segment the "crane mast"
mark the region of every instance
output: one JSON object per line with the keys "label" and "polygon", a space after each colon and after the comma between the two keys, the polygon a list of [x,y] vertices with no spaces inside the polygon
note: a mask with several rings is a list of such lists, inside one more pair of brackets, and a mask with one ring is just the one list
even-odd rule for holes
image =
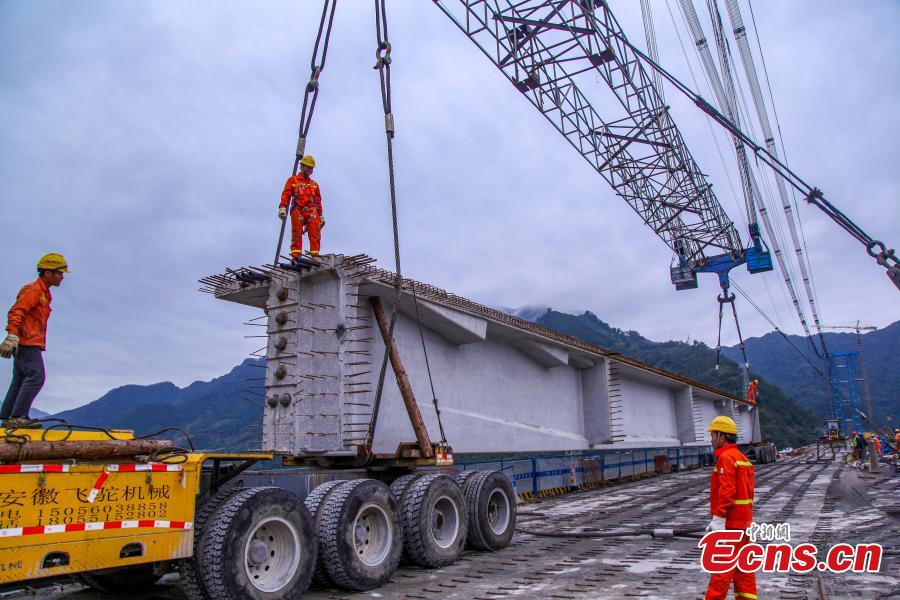
{"label": "crane mast", "polygon": [[[672,280],[678,289],[697,288],[696,272],[716,272],[726,290],[729,270],[745,262],[751,272],[771,270],[771,259],[756,237],[750,248],[744,248],[739,235],[691,155],[658,90],[606,3],[599,0],[433,0],[436,4],[640,216],[677,255],[677,265],[672,268]],[[578,82],[593,84],[595,78],[603,79],[605,90],[590,90],[596,94],[605,92],[600,115]]]}

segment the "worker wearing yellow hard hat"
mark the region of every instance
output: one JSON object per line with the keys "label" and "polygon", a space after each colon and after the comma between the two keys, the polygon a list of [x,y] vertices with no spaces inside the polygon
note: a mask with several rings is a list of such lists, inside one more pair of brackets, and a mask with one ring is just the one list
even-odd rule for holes
{"label": "worker wearing yellow hard hat", "polygon": [[[754,470],[749,460],[736,446],[738,432],[736,422],[728,416],[720,415],[712,420],[708,429],[716,458],[716,464],[711,477],[710,492],[710,501],[712,520],[705,531],[710,532],[727,529],[744,530],[753,522]],[[707,599],[725,599],[733,581],[735,598],[756,598],[757,590],[754,572],[747,573],[735,568],[723,573],[715,573],[711,575],[706,595]],[[735,554],[749,541],[745,533],[739,542],[734,544]]]}
{"label": "worker wearing yellow hard hat", "polygon": [[0,345],[0,356],[7,358],[13,357],[13,377],[0,410],[0,417],[6,425],[17,424],[28,418],[32,403],[43,386],[45,375],[42,353],[46,348],[46,330],[51,311],[52,296],[49,288],[59,286],[69,270],[67,260],[59,253],[48,253],[41,257],[36,265],[38,278],[22,287],[8,315],[6,328],[7,336]]}
{"label": "worker wearing yellow hard hat", "polygon": [[293,260],[297,260],[302,256],[303,234],[307,233],[309,238],[310,254],[314,256],[319,255],[321,242],[321,230],[325,225],[325,220],[323,216],[321,191],[316,181],[310,177],[316,165],[315,159],[310,155],[305,155],[299,162],[299,168],[300,172],[288,179],[284,186],[278,211],[279,218],[284,219],[290,215],[292,236],[290,253]]}

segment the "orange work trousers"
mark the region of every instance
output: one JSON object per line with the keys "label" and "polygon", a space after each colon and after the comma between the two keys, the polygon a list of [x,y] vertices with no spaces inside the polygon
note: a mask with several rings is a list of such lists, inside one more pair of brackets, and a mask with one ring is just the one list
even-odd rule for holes
{"label": "orange work trousers", "polygon": [[303,214],[298,210],[291,211],[291,229],[292,233],[291,242],[291,253],[292,257],[300,256],[302,252],[304,227],[306,228],[309,239],[310,251],[311,255],[318,255],[320,250],[321,236],[321,221],[316,213]]}
{"label": "orange work trousers", "polygon": [[[734,594],[735,600],[747,599],[752,600],[757,599],[757,591],[755,573],[742,572],[736,567],[727,572],[711,574],[705,600],[726,600],[732,581],[734,582]],[[736,552],[750,541],[746,534],[735,545]]]}

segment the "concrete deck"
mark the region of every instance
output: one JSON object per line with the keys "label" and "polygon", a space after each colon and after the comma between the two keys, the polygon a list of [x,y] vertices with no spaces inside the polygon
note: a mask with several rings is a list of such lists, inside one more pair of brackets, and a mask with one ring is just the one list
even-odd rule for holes
{"label": "concrete deck", "polygon": [[[336,590],[310,589],[308,599],[429,599],[448,598],[494,600],[506,598],[617,599],[633,597],[664,599],[701,599],[709,577],[700,570],[696,539],[655,540],[647,536],[592,539],[545,537],[518,532],[511,547],[498,553],[466,552],[458,564],[435,571],[403,566],[388,585],[368,593],[350,594]],[[840,463],[806,464],[803,456],[756,467],[756,518],[758,522],[788,522],[792,528],[792,545],[812,540],[821,550],[837,543],[882,543],[885,553],[880,574],[757,575],[760,599],[819,599],[819,577],[823,579],[829,598],[900,599],[900,475],[889,468],[877,477],[845,467]],[[567,532],[587,527],[605,530],[641,529],[650,526],[682,527],[704,526],[708,521],[708,468],[702,468],[539,501],[520,507],[520,529]],[[46,590],[36,596],[43,599],[80,600],[102,596],[70,586],[66,589]],[[177,590],[171,582],[139,598],[163,600],[178,598]]]}

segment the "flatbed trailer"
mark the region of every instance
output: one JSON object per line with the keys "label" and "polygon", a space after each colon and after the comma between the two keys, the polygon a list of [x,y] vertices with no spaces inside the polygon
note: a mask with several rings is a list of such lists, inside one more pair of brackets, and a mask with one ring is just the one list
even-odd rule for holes
{"label": "flatbed trailer", "polygon": [[69,575],[97,590],[130,594],[152,585],[163,573],[178,570],[183,596],[194,599],[255,598],[295,598],[303,594],[314,575],[317,582],[353,590],[374,589],[387,581],[396,569],[402,553],[424,567],[452,565],[465,544],[480,550],[498,550],[509,544],[515,527],[516,498],[508,478],[498,472],[456,472],[447,468],[453,454],[435,446],[432,459],[395,457],[350,470],[327,471],[321,468],[305,469],[303,490],[297,488],[297,470],[267,471],[265,477],[239,477],[254,463],[275,458],[271,453],[214,453],[163,451],[154,456],[102,458],[104,444],[135,442],[132,432],[24,429],[0,432],[6,444],[16,443],[25,454],[33,443],[51,442],[55,454],[66,455],[66,448],[93,442],[98,457],[82,459],[7,461],[0,469],[0,587]]}

